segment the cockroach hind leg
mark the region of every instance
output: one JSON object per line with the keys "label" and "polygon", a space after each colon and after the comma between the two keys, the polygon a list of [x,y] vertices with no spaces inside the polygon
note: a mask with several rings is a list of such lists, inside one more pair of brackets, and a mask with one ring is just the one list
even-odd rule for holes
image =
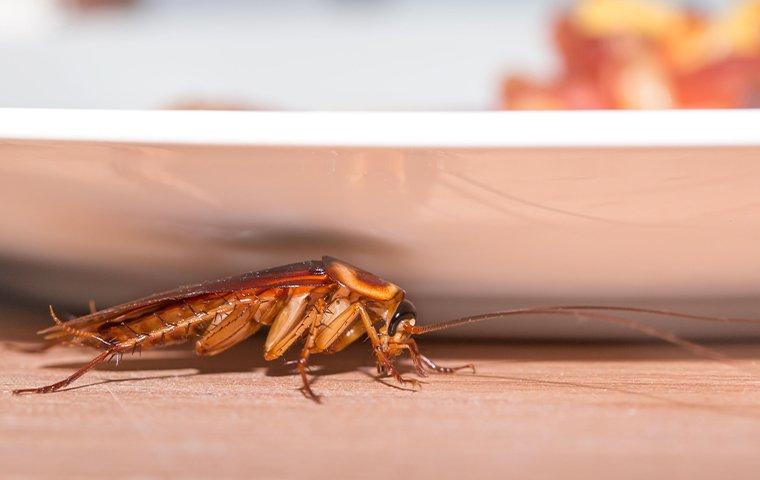
{"label": "cockroach hind leg", "polygon": [[68,377],[58,382],[46,386],[35,388],[30,388],[13,390],[13,394],[17,395],[26,394],[39,394],[55,392],[69,385],[87,372],[108,359],[112,354],[116,353],[116,350],[110,349],[102,352],[85,365]]}

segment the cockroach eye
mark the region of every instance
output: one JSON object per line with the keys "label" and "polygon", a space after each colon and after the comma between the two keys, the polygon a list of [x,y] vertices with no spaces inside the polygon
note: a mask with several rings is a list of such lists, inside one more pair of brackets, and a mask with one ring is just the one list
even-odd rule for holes
{"label": "cockroach eye", "polygon": [[398,306],[390,322],[388,329],[388,335],[391,336],[395,335],[398,327],[401,322],[405,320],[415,321],[416,315],[416,311],[412,302],[408,300],[404,299]]}

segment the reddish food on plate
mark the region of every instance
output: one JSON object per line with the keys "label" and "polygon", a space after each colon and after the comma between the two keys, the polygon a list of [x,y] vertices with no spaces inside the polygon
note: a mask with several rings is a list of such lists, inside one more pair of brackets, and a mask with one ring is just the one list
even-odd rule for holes
{"label": "reddish food on plate", "polygon": [[760,106],[760,0],[747,1],[729,11],[709,16],[690,10],[681,10],[671,5],[643,0],[580,0],[575,7],[558,18],[554,26],[554,38],[561,60],[561,69],[554,79],[543,82],[515,75],[507,78],[503,85],[502,109],[646,109],[671,108],[744,108]]}

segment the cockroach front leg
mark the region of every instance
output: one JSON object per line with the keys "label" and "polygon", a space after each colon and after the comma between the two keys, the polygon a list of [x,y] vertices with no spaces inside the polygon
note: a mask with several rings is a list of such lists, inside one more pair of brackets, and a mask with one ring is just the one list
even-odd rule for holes
{"label": "cockroach front leg", "polygon": [[404,377],[400,374],[393,363],[383,351],[381,347],[375,347],[375,354],[382,370],[384,372],[391,376],[402,385],[409,384],[418,389],[421,388],[421,382],[415,379]]}
{"label": "cockroach front leg", "polygon": [[[390,348],[393,353],[399,352],[401,350],[405,350],[407,351],[415,369],[418,375],[422,377],[427,377],[428,375],[426,370],[420,358],[419,352],[414,350],[411,345],[407,344],[393,344]],[[385,367],[378,363],[378,373],[388,373],[385,371]]]}
{"label": "cockroach front leg", "polygon": [[386,353],[387,347],[383,348],[377,333],[366,310],[361,304],[357,306],[362,321],[369,338],[373,346],[374,353],[381,368],[390,375],[394,377],[400,384],[404,385],[409,384],[416,388],[421,388],[419,380],[406,378],[399,373]]}
{"label": "cockroach front leg", "polygon": [[437,373],[448,374],[452,374],[461,370],[470,369],[473,374],[477,372],[473,363],[454,367],[446,367],[437,365],[435,362],[421,353],[418,346],[415,341],[410,339],[408,345],[409,352],[415,367],[418,371],[426,369]]}

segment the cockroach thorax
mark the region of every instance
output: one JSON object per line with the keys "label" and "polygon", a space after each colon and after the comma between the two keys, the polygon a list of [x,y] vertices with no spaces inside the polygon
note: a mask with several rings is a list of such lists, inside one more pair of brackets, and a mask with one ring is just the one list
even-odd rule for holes
{"label": "cockroach thorax", "polygon": [[382,301],[389,301],[403,294],[403,291],[397,286],[373,274],[363,270],[348,263],[331,257],[325,256],[323,259],[326,273],[336,282],[362,295],[375,300]]}

